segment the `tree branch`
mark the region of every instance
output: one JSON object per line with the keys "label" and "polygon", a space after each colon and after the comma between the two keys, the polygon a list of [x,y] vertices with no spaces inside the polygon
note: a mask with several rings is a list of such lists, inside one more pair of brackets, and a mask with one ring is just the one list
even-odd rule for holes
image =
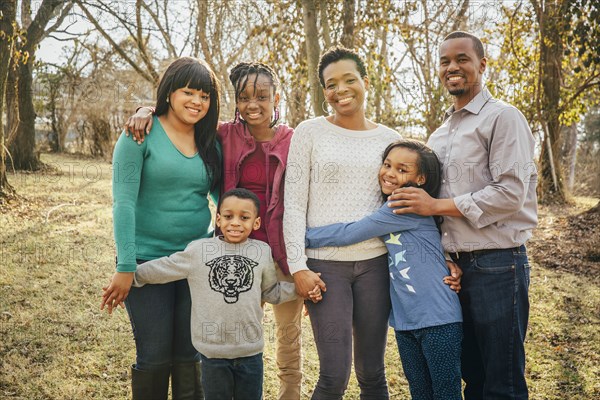
{"label": "tree branch", "polygon": [[166,47],[169,54],[169,57],[173,58],[177,57],[177,52],[171,40],[168,26],[166,29],[163,27],[158,15],[152,10],[150,8],[146,3],[142,3],[142,7],[146,10],[156,25],[162,36],[165,42]]}
{"label": "tree branch", "polygon": [[[45,33],[40,40],[40,41],[44,39],[46,37],[52,32],[56,32],[57,30],[62,24],[66,18],[70,13],[70,12],[73,7],[73,2],[71,1],[70,0],[62,10],[56,22],[51,26],[47,28]],[[66,29],[71,26],[75,24],[73,23],[71,24],[69,24],[69,25]]]}
{"label": "tree branch", "polygon": [[139,67],[138,63],[131,59],[128,54],[124,51],[102,27],[93,15],[89,11],[86,7],[81,0],[74,0],[80,8],[85,14],[87,18],[98,30],[101,34],[111,45],[124,60],[137,72],[147,81],[151,83],[152,85],[156,85],[158,79],[151,74],[144,70]]}

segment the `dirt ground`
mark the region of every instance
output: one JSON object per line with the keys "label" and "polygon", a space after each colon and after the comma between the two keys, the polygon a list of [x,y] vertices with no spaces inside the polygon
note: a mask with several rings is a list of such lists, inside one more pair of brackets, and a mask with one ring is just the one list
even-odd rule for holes
{"label": "dirt ground", "polygon": [[600,208],[596,207],[592,209],[595,199],[591,198],[578,198],[573,206],[541,206],[538,211],[539,223],[534,235],[528,242],[528,249],[535,262],[546,268],[564,271],[588,277],[600,277]]}

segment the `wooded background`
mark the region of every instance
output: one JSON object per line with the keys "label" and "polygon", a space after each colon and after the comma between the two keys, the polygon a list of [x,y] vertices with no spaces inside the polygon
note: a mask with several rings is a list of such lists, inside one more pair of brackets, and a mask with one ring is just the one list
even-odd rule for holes
{"label": "wooded background", "polygon": [[[138,105],[151,104],[162,69],[175,57],[190,56],[206,59],[220,79],[224,90],[221,120],[232,118],[234,106],[233,90],[227,77],[231,67],[240,61],[261,60],[273,66],[280,76],[284,122],[293,127],[305,119],[326,113],[322,107],[323,97],[315,71],[320,52],[338,43],[358,50],[366,61],[371,84],[367,109],[368,117],[410,135],[425,139],[442,122],[443,112],[451,102],[437,79],[438,47],[445,35],[454,30],[468,30],[481,36],[490,60],[484,80],[494,95],[518,107],[525,115],[538,142],[539,200],[545,203],[569,203],[572,193],[598,197],[600,193],[600,156],[600,2],[583,0],[461,1],[303,0],[284,1],[200,0],[143,0],[131,1],[87,0],[0,0],[0,99],[0,199],[15,195],[10,183],[11,171],[44,169],[39,152],[80,152],[108,159],[123,123]],[[54,39],[65,44],[58,62],[39,61],[35,54]]]}

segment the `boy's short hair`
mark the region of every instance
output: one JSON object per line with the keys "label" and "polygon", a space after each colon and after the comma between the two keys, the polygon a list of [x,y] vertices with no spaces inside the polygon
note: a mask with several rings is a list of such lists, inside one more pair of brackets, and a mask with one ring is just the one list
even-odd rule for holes
{"label": "boy's short hair", "polygon": [[221,196],[217,212],[220,212],[221,205],[224,200],[229,197],[235,197],[241,199],[245,199],[250,200],[254,203],[256,210],[256,215],[260,214],[259,213],[260,207],[260,201],[257,195],[251,191],[247,189],[241,188],[235,188],[226,192]]}

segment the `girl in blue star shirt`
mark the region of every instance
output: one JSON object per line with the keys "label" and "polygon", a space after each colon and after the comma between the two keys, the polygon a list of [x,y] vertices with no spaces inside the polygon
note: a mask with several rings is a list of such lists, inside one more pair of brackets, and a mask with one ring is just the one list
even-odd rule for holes
{"label": "girl in blue star shirt", "polygon": [[[444,281],[448,271],[441,243],[439,230],[433,217],[425,217],[412,214],[396,215],[391,208],[384,204],[377,212],[356,222],[333,224],[321,227],[308,228],[306,236],[306,244],[310,249],[328,246],[345,246],[379,236],[386,244],[389,254],[390,291],[392,306],[389,323],[394,328],[402,365],[409,384],[412,399],[442,399],[446,400],[461,399],[461,382],[460,361],[462,334],[462,316],[458,296]],[[433,197],[437,197],[440,189],[441,169],[440,163],[434,152],[424,144],[415,140],[400,140],[389,145],[384,152],[382,165],[379,172],[379,182],[384,196],[390,195],[397,187],[416,186],[421,187]]]}

